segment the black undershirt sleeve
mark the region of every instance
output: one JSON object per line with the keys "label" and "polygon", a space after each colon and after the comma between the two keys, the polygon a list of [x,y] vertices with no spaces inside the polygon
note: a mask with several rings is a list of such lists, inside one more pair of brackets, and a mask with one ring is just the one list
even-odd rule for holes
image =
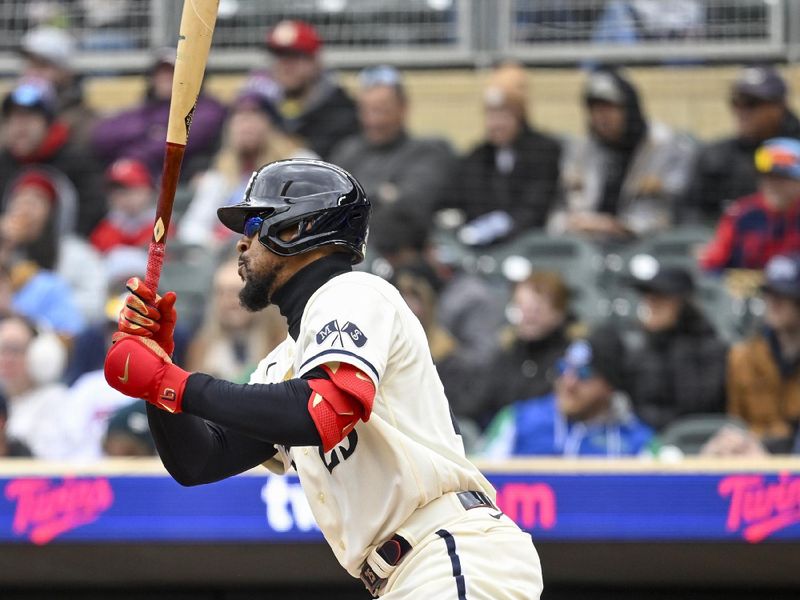
{"label": "black undershirt sleeve", "polygon": [[148,404],[147,409],[152,434],[158,451],[167,470],[182,485],[192,485],[216,481],[247,470],[274,456],[276,452],[274,444],[289,446],[319,446],[322,442],[307,408],[311,391],[306,379],[296,379],[274,384],[235,384],[196,372],[188,378],[183,396],[183,414],[170,414]]}

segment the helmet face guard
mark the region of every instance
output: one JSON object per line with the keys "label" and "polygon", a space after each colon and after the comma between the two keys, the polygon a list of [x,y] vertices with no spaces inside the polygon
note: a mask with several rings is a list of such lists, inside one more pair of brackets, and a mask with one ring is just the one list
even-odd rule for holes
{"label": "helmet face guard", "polygon": [[[336,166],[320,161],[296,159],[271,163],[254,172],[248,185],[243,202],[236,205],[218,209],[218,217],[225,226],[238,233],[243,233],[246,220],[256,214],[264,219],[258,236],[259,242],[272,252],[281,256],[292,256],[326,245],[342,246],[352,253],[354,264],[363,261],[367,238],[370,204],[361,186],[350,174]],[[293,228],[295,235],[288,241],[281,239],[280,233]]]}

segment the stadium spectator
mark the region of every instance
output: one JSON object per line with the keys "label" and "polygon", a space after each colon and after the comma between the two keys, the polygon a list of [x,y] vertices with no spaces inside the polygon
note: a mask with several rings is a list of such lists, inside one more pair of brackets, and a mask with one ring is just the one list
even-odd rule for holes
{"label": "stadium spectator", "polygon": [[769,67],[747,67],[740,72],[731,89],[730,103],[735,123],[735,131],[733,135],[708,144],[698,153],[689,192],[680,210],[680,220],[684,222],[715,223],[732,200],[757,192],[759,176],[753,162],[753,155],[757,148],[768,139],[777,137],[800,138],[800,121],[787,105],[788,91],[785,82],[778,72]]}
{"label": "stadium spectator", "polygon": [[82,79],[75,69],[74,58],[76,43],[73,37],[63,29],[46,26],[40,26],[26,32],[20,42],[19,50],[23,58],[21,73],[23,78],[39,78],[47,80],[55,89],[57,97],[56,113],[59,120],[69,128],[71,137],[82,152],[89,149],[89,135],[96,117],[95,113],[85,102],[82,84]]}
{"label": "stadium spectator", "polygon": [[219,224],[216,211],[219,207],[239,202],[254,170],[267,163],[290,158],[317,158],[316,154],[300,145],[285,132],[283,120],[269,94],[269,90],[260,88],[257,81],[252,81],[238,95],[232,103],[224,129],[223,144],[213,161],[211,168],[199,177],[194,195],[185,213],[180,220],[177,236],[182,242],[213,246],[232,239],[232,232]]}
{"label": "stadium spectator", "polygon": [[645,422],[656,430],[661,430],[679,417],[695,413],[725,413],[725,376],[727,347],[694,302],[695,285],[691,274],[683,268],[656,265],[655,272],[638,273],[634,270],[631,286],[640,293],[641,299],[638,311],[639,326],[627,334],[629,390],[636,413]]}
{"label": "stadium spectator", "polygon": [[156,202],[155,191],[152,178],[145,164],[135,159],[122,158],[117,160],[108,167],[105,174],[108,198],[108,213],[92,232],[88,240],[99,252],[106,253],[120,246],[147,247],[152,236]]}
{"label": "stadium spectator", "polygon": [[466,445],[470,446],[477,440],[478,426],[472,420],[476,388],[477,376],[483,364],[474,362],[470,354],[462,352],[458,340],[443,326],[438,318],[438,296],[442,288],[442,283],[430,265],[422,260],[402,265],[393,273],[392,282],[420,322],[427,338],[432,358],[437,370],[453,412],[460,424]]}
{"label": "stadium spectator", "polygon": [[470,360],[485,365],[493,353],[496,343],[496,333],[503,323],[502,301],[482,277],[464,271],[460,263],[460,256],[445,245],[433,243],[430,238],[429,223],[421,223],[407,214],[399,214],[394,227],[389,220],[379,221],[370,225],[370,236],[374,243],[372,247],[386,263],[373,262],[373,271],[386,278],[403,265],[423,260],[429,264],[442,284],[437,310],[439,323],[458,340],[461,353],[470,355]]}
{"label": "stadium spectator", "polygon": [[571,344],[557,366],[558,372],[554,393],[518,402],[503,409],[492,422],[487,430],[483,455],[493,458],[528,455],[591,456],[618,457],[636,455],[644,450],[653,437],[653,431],[638,419],[631,410],[627,396],[621,391],[624,385],[623,364],[624,349],[618,335],[609,328],[595,330],[587,339],[577,340]]}
{"label": "stadium spectator", "polygon": [[69,285],[84,319],[90,321],[98,319],[101,313],[106,285],[104,266],[99,255],[86,241],[72,233],[75,208],[74,189],[59,172],[44,168],[33,167],[24,169],[9,183],[7,195],[4,199],[4,209],[0,217],[0,261],[16,265],[27,260],[37,269],[54,272]]}
{"label": "stadium spectator", "polygon": [[404,211],[423,221],[428,221],[435,207],[433,203],[441,194],[453,165],[454,154],[445,140],[411,136],[407,129],[409,102],[401,74],[392,67],[384,65],[363,69],[358,78],[358,113],[361,131],[335,147],[331,155],[331,161],[352,173],[361,183],[372,203],[371,222],[388,218],[396,228],[399,224],[393,212]]}
{"label": "stadium spectator", "polygon": [[480,401],[473,416],[483,427],[501,409],[517,401],[543,396],[552,392],[556,374],[556,364],[569,344],[567,329],[571,321],[570,310],[570,291],[562,276],[553,271],[535,271],[513,286],[510,303],[506,312],[511,324],[500,331],[500,341],[482,378]]}
{"label": "stadium spectator", "polygon": [[342,87],[337,83],[334,75],[324,69],[321,53],[322,42],[315,28],[310,23],[294,20],[285,20],[278,23],[267,32],[266,47],[273,59],[269,71],[253,74],[254,78],[277,84],[282,99],[279,108],[289,134],[299,137],[309,148],[323,158],[327,158],[335,145],[359,130],[355,104]]}
{"label": "stadium spectator", "polygon": [[0,393],[0,458],[25,457],[31,457],[32,454],[29,448],[23,443],[9,436],[7,432],[8,410],[8,405],[7,400],[4,394]]}
{"label": "stadium spectator", "polygon": [[31,261],[21,261],[11,265],[0,262],[0,319],[15,315],[19,315],[53,329],[66,338],[77,335],[84,329],[85,323],[74,299],[72,291],[64,280],[53,273],[39,269]]}
{"label": "stadium spectator", "polygon": [[66,349],[57,336],[52,333],[40,330],[24,318],[12,316],[0,321],[0,384],[7,394],[9,410],[7,429],[8,435],[26,444],[36,458],[59,459],[69,457],[79,432],[69,430],[64,423],[64,398],[67,390],[58,380],[66,360]]}
{"label": "stadium spectator", "polygon": [[207,373],[234,382],[245,383],[260,360],[265,356],[287,336],[286,321],[274,306],[257,313],[250,312],[241,306],[238,296],[243,284],[238,271],[237,259],[229,259],[221,264],[214,275],[211,301],[201,328],[190,344],[187,353],[186,368]]}
{"label": "stadium spectator", "polygon": [[552,232],[560,233],[565,231],[584,235],[602,242],[616,242],[670,228],[678,201],[687,189],[696,144],[689,136],[675,131],[664,124],[648,120],[641,106],[638,92],[631,82],[613,68],[602,68],[590,73],[583,91],[583,100],[588,116],[588,137],[576,140],[567,146],[562,167],[561,183],[564,203],[551,217],[549,227]]}
{"label": "stadium spectator", "polygon": [[467,222],[458,234],[464,243],[478,245],[487,244],[520,232],[543,226],[557,198],[557,185],[559,168],[560,144],[557,140],[531,127],[528,117],[527,72],[519,65],[507,63],[496,68],[491,74],[483,95],[485,139],[458,161],[440,204],[440,208],[453,208],[462,211]]}
{"label": "stadium spectator", "polygon": [[20,169],[27,166],[40,166],[52,171],[60,171],[73,184],[77,213],[74,230],[82,236],[87,236],[104,214],[105,204],[102,194],[102,177],[99,169],[75,143],[67,126],[56,118],[56,97],[52,85],[38,78],[21,81],[4,99],[2,107],[2,147],[0,151],[0,181],[4,186],[14,179]]}
{"label": "stadium spectator", "polygon": [[[175,62],[175,49],[167,48],[158,52],[148,71],[145,96],[136,106],[100,120],[96,124],[91,135],[91,144],[97,159],[106,165],[120,158],[134,158],[146,164],[154,180],[160,176],[162,168]],[[191,130],[181,171],[181,180],[186,181],[208,167],[211,158],[218,149],[220,133],[225,115],[225,107],[201,90],[192,117]]]}
{"label": "stadium spectator", "polygon": [[737,200],[725,211],[713,238],[700,253],[700,264],[704,269],[714,271],[731,268],[761,269],[772,256],[781,253],[800,251],[800,140],[788,138],[777,138],[766,141],[756,152],[754,162],[759,174],[759,188],[756,193]]}
{"label": "stadium spectator", "polygon": [[760,332],[733,346],[728,357],[727,387],[728,413],[740,417],[771,451],[789,451],[800,415],[800,254],[774,256],[767,264],[762,292],[765,303],[764,326]]}
{"label": "stadium spectator", "polygon": [[137,400],[116,410],[109,418],[103,441],[103,452],[106,456],[119,457],[143,457],[156,455],[155,446],[150,431],[145,408],[145,403]]}

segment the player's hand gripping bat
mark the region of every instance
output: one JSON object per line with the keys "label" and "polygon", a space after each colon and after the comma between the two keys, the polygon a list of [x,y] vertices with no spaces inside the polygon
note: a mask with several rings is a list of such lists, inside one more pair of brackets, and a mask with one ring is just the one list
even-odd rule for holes
{"label": "player's hand gripping bat", "polygon": [[146,284],[152,291],[157,289],[164,257],[167,233],[169,228],[174,198],[191,123],[202,81],[215,25],[219,0],[184,0],[178,40],[166,142],[166,148],[152,239],[148,251]]}

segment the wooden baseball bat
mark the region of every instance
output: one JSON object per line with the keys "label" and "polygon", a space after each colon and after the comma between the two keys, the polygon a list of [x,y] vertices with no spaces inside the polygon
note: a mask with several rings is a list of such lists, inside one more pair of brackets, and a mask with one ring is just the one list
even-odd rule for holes
{"label": "wooden baseball bat", "polygon": [[153,291],[157,289],[164,258],[166,242],[179,175],[195,107],[202,82],[216,21],[219,0],[184,0],[178,40],[166,141],[165,155],[152,239],[149,247],[145,282]]}

